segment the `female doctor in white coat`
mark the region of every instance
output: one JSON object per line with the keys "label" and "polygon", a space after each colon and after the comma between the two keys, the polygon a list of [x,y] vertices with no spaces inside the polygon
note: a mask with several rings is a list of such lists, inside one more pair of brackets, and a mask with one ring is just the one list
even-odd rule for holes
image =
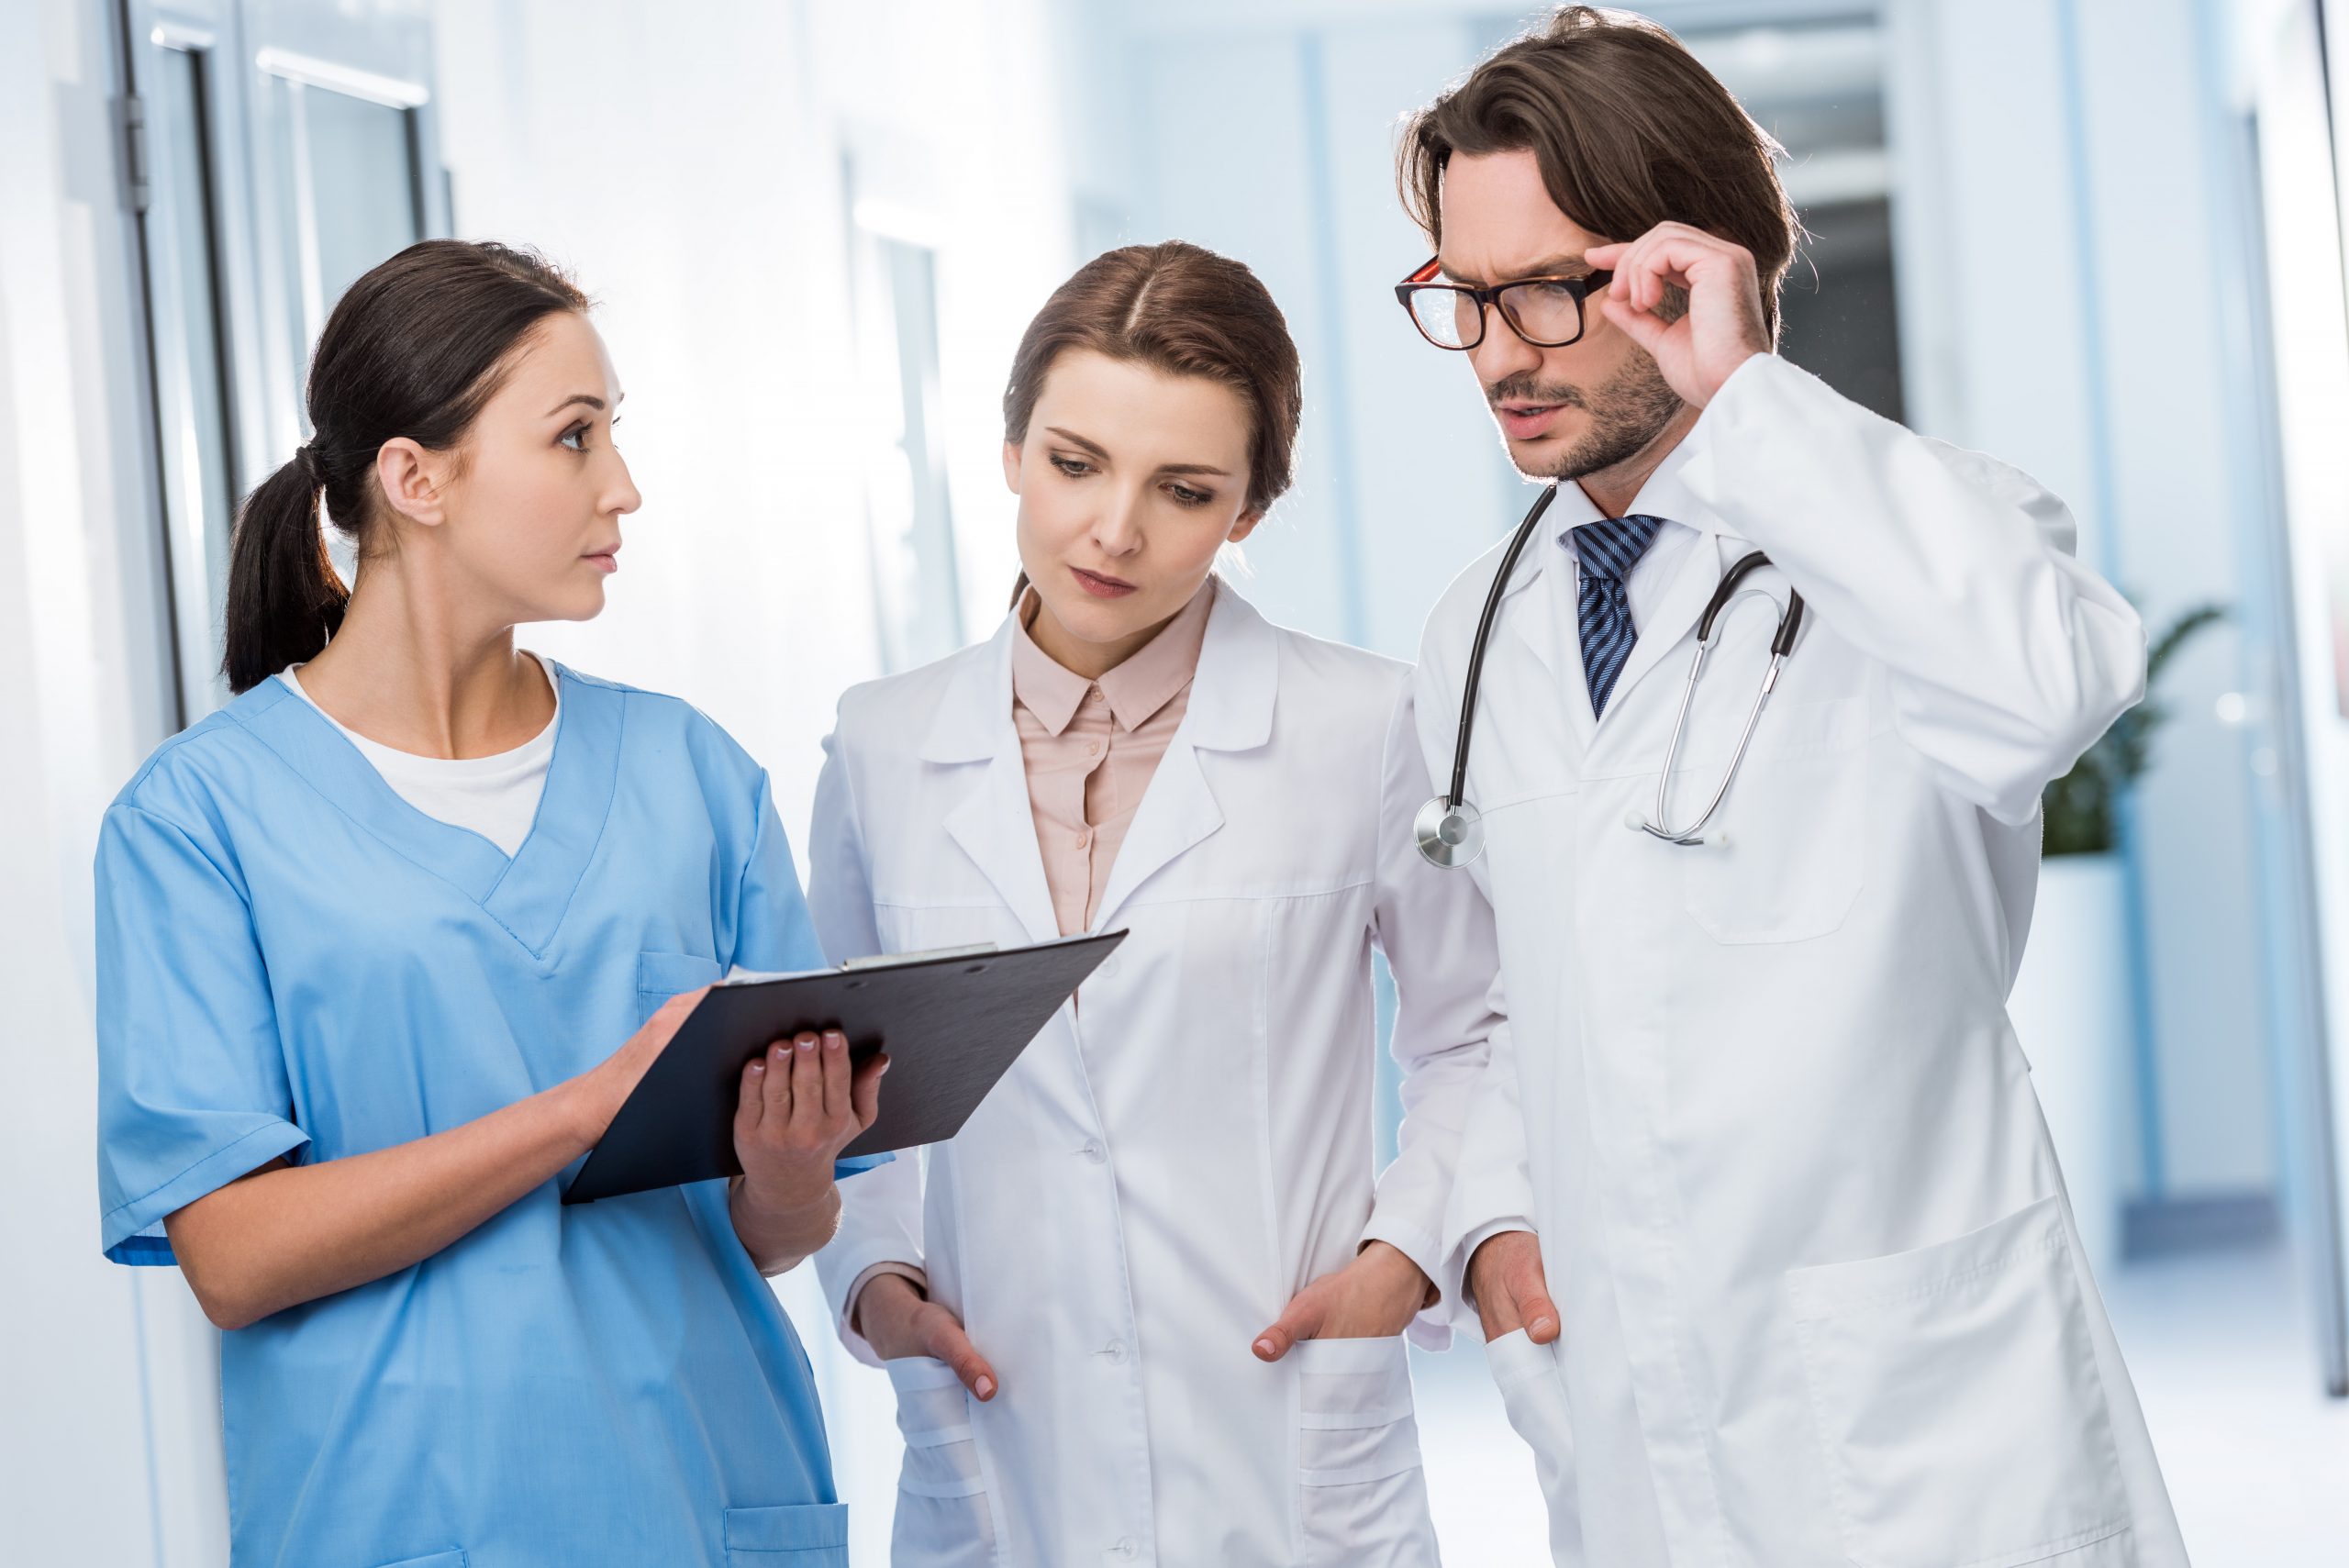
{"label": "female doctor in white coat", "polygon": [[[833,958],[1128,928],[1132,935],[1032,1045],[955,1140],[850,1184],[841,1232],[818,1262],[851,1351],[891,1372],[906,1440],[894,1558],[904,1564],[1134,1562],[1181,1565],[1435,1562],[1401,1333],[1438,1296],[1431,1284],[1464,1097],[1494,1032],[1490,917],[1473,884],[1424,864],[1408,826],[1429,792],[1399,663],[1274,627],[1211,572],[1220,546],[1243,539],[1286,484],[1300,399],[1297,355],[1276,306],[1244,266],[1174,242],[1108,252],[1063,284],[1027,331],[1006,397],[1005,474],[1017,496],[1025,586],[995,637],[930,666],[852,689],[843,698],[815,806],[810,893],[820,939]],[[1393,967],[1406,1118],[1400,1155],[1373,1188],[1374,949]]]}

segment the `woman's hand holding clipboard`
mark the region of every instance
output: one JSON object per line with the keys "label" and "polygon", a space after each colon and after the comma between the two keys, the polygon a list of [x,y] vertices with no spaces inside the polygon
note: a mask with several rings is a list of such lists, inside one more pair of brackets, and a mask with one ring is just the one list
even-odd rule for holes
{"label": "woman's hand holding clipboard", "polygon": [[[563,1195],[567,1205],[743,1173],[736,1147],[736,1121],[750,1065],[777,1042],[830,1031],[843,1035],[848,1060],[861,1063],[886,1048],[891,1066],[888,1095],[867,1099],[874,1113],[840,1153],[844,1160],[941,1141],[954,1135],[1042,1027],[1127,934],[1123,930],[1006,950],[958,950],[877,960],[804,974],[731,981],[707,989],[645,1073]],[[877,1084],[877,1069],[858,1075]]]}

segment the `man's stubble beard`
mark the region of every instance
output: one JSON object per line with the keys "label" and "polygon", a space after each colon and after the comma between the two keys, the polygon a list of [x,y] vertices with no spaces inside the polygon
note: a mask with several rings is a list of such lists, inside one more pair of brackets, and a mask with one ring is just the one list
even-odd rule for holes
{"label": "man's stubble beard", "polygon": [[1507,377],[1487,391],[1491,403],[1518,399],[1580,407],[1589,416],[1589,428],[1542,470],[1528,469],[1512,450],[1511,459],[1530,479],[1576,480],[1629,463],[1647,450],[1685,410],[1686,405],[1668,384],[1652,357],[1637,355],[1595,393],[1586,395],[1578,386],[1543,387],[1531,375]]}

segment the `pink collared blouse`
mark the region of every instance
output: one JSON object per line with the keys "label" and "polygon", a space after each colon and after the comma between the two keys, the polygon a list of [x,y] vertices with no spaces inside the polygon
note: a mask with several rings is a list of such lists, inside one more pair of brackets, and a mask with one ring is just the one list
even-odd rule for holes
{"label": "pink collared blouse", "polygon": [[1020,740],[1036,834],[1059,930],[1063,937],[1087,930],[1106,892],[1115,857],[1152,775],[1184,715],[1216,590],[1212,578],[1150,642],[1094,681],[1059,664],[1034,641],[1028,629],[1041,608],[1031,588],[1020,603],[1012,653],[1013,717]]}

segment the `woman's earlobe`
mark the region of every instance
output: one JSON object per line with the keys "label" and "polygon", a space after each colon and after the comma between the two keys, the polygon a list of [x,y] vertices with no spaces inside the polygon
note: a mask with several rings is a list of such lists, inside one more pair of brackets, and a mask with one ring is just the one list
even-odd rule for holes
{"label": "woman's earlobe", "polygon": [[1021,448],[1007,439],[1002,450],[1004,476],[1008,489],[1016,495],[1021,492],[1019,480]]}
{"label": "woman's earlobe", "polygon": [[1265,515],[1263,510],[1252,510],[1242,514],[1227,535],[1227,543],[1237,544],[1245,539],[1256,528]]}

